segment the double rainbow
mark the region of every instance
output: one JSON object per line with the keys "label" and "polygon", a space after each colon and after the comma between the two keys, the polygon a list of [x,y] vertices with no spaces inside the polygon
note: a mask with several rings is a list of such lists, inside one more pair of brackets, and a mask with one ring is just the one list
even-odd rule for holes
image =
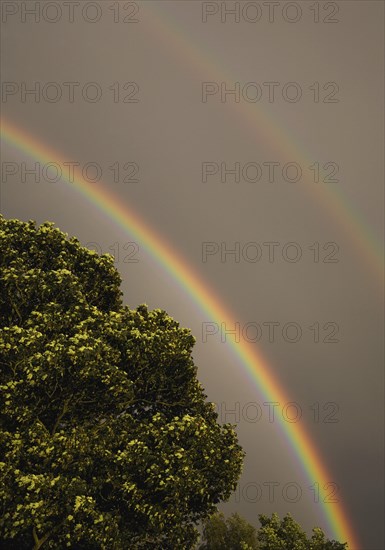
{"label": "double rainbow", "polygon": [[[69,187],[79,194],[137,242],[163,269],[207,316],[210,320],[233,327],[235,317],[225,306],[222,301],[167,242],[127,205],[122,203],[103,183],[90,183],[83,179],[81,174],[75,170],[74,181],[66,181]],[[339,185],[313,185],[305,185],[305,191],[314,194],[318,203],[332,216],[334,222],[346,235],[360,257],[365,259],[365,264],[376,282],[382,286],[383,276],[383,256],[381,242],[354,204],[348,198]],[[169,54],[191,69],[195,69],[201,80],[203,75],[208,81],[231,82],[235,80],[222,68],[218,59],[210,58],[210,53],[197,43],[163,5],[161,11],[155,2],[141,4],[141,10],[144,16],[143,26],[163,43]],[[265,109],[238,104],[236,112],[240,123],[254,135],[256,127],[263,128],[263,139],[275,149],[278,143],[285,160],[301,159],[305,163],[312,164],[313,160],[302,143],[296,142],[290,131],[274,118],[274,114]],[[277,417],[278,425],[289,447],[300,464],[308,481],[312,484],[316,481],[322,486],[332,480],[314,443],[299,423],[288,423]],[[270,370],[262,354],[246,342],[237,344],[231,339],[229,345],[232,352],[266,400],[287,403],[290,399]],[[2,118],[2,139],[20,153],[44,164],[51,162],[62,164],[67,160],[33,136]],[[339,540],[348,542],[349,550],[359,550],[360,544],[341,501],[337,503],[320,503],[320,509],[334,537]]]}
{"label": "double rainbow", "polygon": [[[74,181],[65,181],[72,189],[84,197],[87,203],[94,205],[99,211],[138,242],[141,246],[163,269],[208,317],[219,324],[223,322],[228,326],[233,326],[235,317],[209,287],[171,246],[126,204],[122,203],[103,183],[89,183],[75,170]],[[279,427],[293,455],[300,463],[307,479],[312,484],[317,481],[322,487],[333,479],[323,464],[322,459],[315,445],[299,423],[288,423],[279,417]],[[246,342],[238,344],[231,340],[230,344],[233,354],[247,372],[261,393],[265,396],[267,401],[285,403],[291,401],[277,380],[272,374],[266,361],[260,352]],[[67,160],[60,156],[57,152],[41,142],[34,136],[15,126],[3,118],[1,136],[3,141],[21,153],[44,164],[55,162],[62,165]],[[349,550],[359,550],[360,546],[342,502],[332,503],[321,502],[320,507],[334,537],[339,540],[348,542]]]}

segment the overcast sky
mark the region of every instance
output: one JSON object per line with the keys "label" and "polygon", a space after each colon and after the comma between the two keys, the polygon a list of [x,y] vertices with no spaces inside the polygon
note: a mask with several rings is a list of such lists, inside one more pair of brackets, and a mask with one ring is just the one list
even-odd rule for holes
{"label": "overcast sky", "polygon": [[[279,403],[275,415],[298,413],[332,479],[326,491],[320,486],[320,501],[333,495],[343,504],[365,550],[383,550],[383,336],[381,260],[383,217],[383,97],[384,5],[382,1],[292,2],[107,1],[99,2],[2,2],[1,59],[2,85],[1,111],[6,120],[57,152],[60,158],[79,165],[88,179],[99,179],[104,188],[129,207],[197,273],[239,325],[221,326],[220,319],[211,317],[146,249],[143,243],[96,208],[65,181],[66,166],[60,165],[64,177],[54,182],[59,158],[51,158],[51,168],[42,163],[31,173],[36,161],[2,141],[1,212],[8,218],[50,220],[89,247],[114,254],[122,277],[125,303],[134,308],[141,303],[164,309],[197,337],[194,358],[209,400],[219,404],[220,420],[237,423],[240,441],[247,454],[238,492],[223,508],[228,514],[236,510],[257,526],[257,513],[289,512],[308,530],[318,524],[333,536],[317,499],[304,470],[282,434],[278,422],[269,416],[268,398],[250,377],[236,350],[247,343],[264,356],[270,373],[296,406]],[[227,330],[238,329],[239,343],[235,351]]]}

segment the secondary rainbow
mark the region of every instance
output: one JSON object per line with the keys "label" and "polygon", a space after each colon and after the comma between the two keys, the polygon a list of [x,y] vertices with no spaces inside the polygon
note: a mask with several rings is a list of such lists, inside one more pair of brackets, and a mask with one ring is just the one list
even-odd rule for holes
{"label": "secondary rainbow", "polygon": [[[179,285],[211,320],[219,323],[224,322],[229,326],[233,325],[235,317],[208,286],[193,270],[184,259],[141,218],[127,205],[122,203],[119,198],[104,187],[102,183],[89,183],[76,172],[73,183],[66,180],[66,184],[96,207],[113,222],[137,240],[148,253]],[[310,483],[318,482],[321,486],[332,480],[313,442],[299,423],[286,423],[280,419],[279,427],[303,468],[305,474]],[[245,342],[240,344],[231,341],[231,348],[235,356],[239,360],[261,392],[268,400],[283,403],[291,401],[269,370],[268,364],[260,352]],[[23,154],[45,164],[51,162],[64,163],[66,159],[33,136],[2,118],[1,123],[2,128],[1,137],[7,143]],[[342,503],[322,503],[321,508],[335,539],[348,542],[349,550],[359,550],[360,544]]]}
{"label": "secondary rainbow", "polygon": [[[231,75],[218,57],[213,55],[213,50],[204,47],[204,27],[199,40],[194,39],[189,27],[175,17],[176,10],[172,11],[163,5],[159,10],[159,3],[155,2],[142,3],[140,7],[142,14],[141,27],[153,37],[158,37],[166,48],[168,59],[174,58],[178,60],[182,71],[186,68],[195,70],[198,85],[204,80],[217,83],[224,82],[230,87],[241,78],[238,76]],[[371,279],[366,283],[375,282],[383,291],[384,264],[383,241],[348,195],[343,182],[338,183],[316,184],[309,179],[300,189],[309,194],[331,217],[335,225],[340,228],[354,247],[362,265],[371,271]],[[228,103],[228,112],[233,115],[234,123],[249,131],[253,140],[258,135],[262,136],[264,143],[269,144],[273,151],[279,151],[286,162],[297,161],[303,166],[309,166],[316,162],[305,143],[301,142],[295,134],[295,129],[278,120],[270,104],[250,103],[244,101],[239,103]],[[333,104],[329,104],[328,114],[333,121]],[[378,199],[382,202],[382,188],[378,187]],[[379,165],[382,169],[382,160],[379,158]],[[327,175],[320,170],[320,176]],[[256,134],[258,128],[261,134]]]}

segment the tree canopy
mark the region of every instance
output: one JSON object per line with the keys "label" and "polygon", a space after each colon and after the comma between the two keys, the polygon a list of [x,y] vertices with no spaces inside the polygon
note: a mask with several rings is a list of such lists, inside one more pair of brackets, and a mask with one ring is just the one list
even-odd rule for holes
{"label": "tree canopy", "polygon": [[238,514],[236,512],[226,519],[223,513],[217,512],[203,522],[203,533],[202,542],[199,547],[199,550],[254,550],[259,548],[257,541],[255,528]]}
{"label": "tree canopy", "polygon": [[271,518],[264,515],[258,515],[261,525],[257,537],[260,550],[344,550],[348,547],[345,543],[341,543],[334,540],[328,540],[322,530],[318,527],[313,528],[312,538],[308,538],[306,534],[297,522],[288,513],[281,521],[277,514],[272,514]]}
{"label": "tree canopy", "polygon": [[213,512],[220,501],[228,499],[240,475],[244,455],[232,426],[218,424],[216,414],[197,378],[197,370],[192,357],[193,335],[160,309],[150,311],[144,304],[132,310],[122,304],[121,280],[110,255],[98,255],[47,222],[38,227],[34,221],[7,220],[0,216],[0,536],[2,549],[61,548],[120,550],[142,548],[164,549],[193,547],[197,534],[195,524]]}
{"label": "tree canopy", "polygon": [[328,550],[347,550],[347,544],[327,539],[322,529],[315,527],[310,539],[289,513],[281,520],[277,514],[272,514],[271,518],[262,514],[258,516],[261,527],[257,530],[250,524],[236,513],[226,519],[222,513],[214,513],[204,521],[202,543],[198,550]]}

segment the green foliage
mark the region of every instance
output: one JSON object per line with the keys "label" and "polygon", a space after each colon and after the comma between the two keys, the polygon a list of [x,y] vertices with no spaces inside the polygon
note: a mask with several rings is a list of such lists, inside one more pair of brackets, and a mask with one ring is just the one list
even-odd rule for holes
{"label": "green foliage", "polygon": [[236,513],[225,519],[224,513],[214,513],[203,522],[203,528],[202,543],[198,546],[198,550],[314,550],[347,550],[347,545],[339,542],[327,540],[322,530],[317,527],[313,528],[313,533],[310,539],[288,513],[281,521],[276,513],[270,518],[264,515],[258,515],[261,526],[258,531],[250,524]]}
{"label": "green foliage", "polygon": [[264,515],[259,515],[259,519],[261,526],[258,531],[257,538],[260,550],[347,550],[347,544],[334,541],[327,540],[322,530],[317,527],[313,528],[313,534],[309,540],[306,534],[288,513],[281,521],[277,514],[273,514],[271,519]]}
{"label": "green foliage", "polygon": [[243,454],[231,425],[221,426],[196,377],[197,371],[191,356],[194,340],[189,330],[182,328],[162,310],[149,311],[144,304],[133,311],[122,305],[119,276],[110,257],[88,250],[49,223],[36,227],[36,223],[0,218],[0,549],[70,548],[95,550],[192,548],[197,536],[194,524],[211,514],[221,500],[226,500],[234,489],[242,467]]}
{"label": "green foliage", "polygon": [[199,550],[254,550],[259,548],[257,543],[256,534],[256,529],[239,515],[235,513],[225,520],[223,513],[215,513],[203,522],[203,543],[199,546]]}

